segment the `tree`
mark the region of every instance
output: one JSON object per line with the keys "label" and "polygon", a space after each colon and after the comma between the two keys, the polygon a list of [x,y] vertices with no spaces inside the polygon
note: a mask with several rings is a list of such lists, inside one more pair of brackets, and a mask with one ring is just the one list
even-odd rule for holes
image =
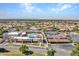
{"label": "tree", "polygon": [[60,29],[54,25],[52,29],[54,31],[60,31]]}
{"label": "tree", "polygon": [[3,28],[0,28],[0,38],[4,37],[3,36],[3,33],[8,32],[8,30],[4,30]]}
{"label": "tree", "polygon": [[53,55],[57,52],[56,51],[52,49],[48,49],[47,54],[49,56],[55,56]]}
{"label": "tree", "polygon": [[22,45],[19,49],[22,53],[26,55],[30,55],[33,54],[33,51],[30,51],[28,46],[24,45]]}
{"label": "tree", "polygon": [[29,50],[29,47],[25,45],[23,45],[18,49],[23,53],[28,50]]}
{"label": "tree", "polygon": [[71,55],[74,56],[79,56],[79,44],[78,42],[72,50]]}

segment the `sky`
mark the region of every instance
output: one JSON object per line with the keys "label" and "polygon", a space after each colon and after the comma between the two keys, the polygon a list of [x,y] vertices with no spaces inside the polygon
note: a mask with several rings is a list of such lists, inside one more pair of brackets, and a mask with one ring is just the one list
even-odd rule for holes
{"label": "sky", "polygon": [[0,3],[0,19],[79,19],[79,3]]}

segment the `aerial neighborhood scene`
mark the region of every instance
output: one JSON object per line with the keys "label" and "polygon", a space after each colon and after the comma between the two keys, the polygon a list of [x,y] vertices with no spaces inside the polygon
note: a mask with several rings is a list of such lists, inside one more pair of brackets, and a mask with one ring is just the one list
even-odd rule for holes
{"label": "aerial neighborhood scene", "polygon": [[79,8],[79,4],[77,3],[0,3],[0,56],[79,56],[79,10],[78,12]]}

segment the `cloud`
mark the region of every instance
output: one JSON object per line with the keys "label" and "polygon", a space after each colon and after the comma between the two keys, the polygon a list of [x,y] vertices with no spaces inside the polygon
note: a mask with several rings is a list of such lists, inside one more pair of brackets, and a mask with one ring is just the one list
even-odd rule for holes
{"label": "cloud", "polygon": [[65,9],[69,9],[73,6],[71,5],[63,5],[60,9],[60,11],[67,10]]}
{"label": "cloud", "polygon": [[29,13],[36,12],[40,12],[41,10],[41,9],[34,6],[30,3],[22,3],[21,6],[23,7],[24,11],[28,12]]}
{"label": "cloud", "polygon": [[57,6],[52,8],[51,10],[54,11],[58,12],[67,10],[72,9],[78,8],[77,7],[71,4],[58,4]]}

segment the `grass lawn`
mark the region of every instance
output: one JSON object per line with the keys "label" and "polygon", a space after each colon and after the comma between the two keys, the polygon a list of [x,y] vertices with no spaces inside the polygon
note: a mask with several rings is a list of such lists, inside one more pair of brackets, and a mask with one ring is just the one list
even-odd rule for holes
{"label": "grass lawn", "polygon": [[2,42],[2,40],[4,39],[0,38],[0,42]]}
{"label": "grass lawn", "polygon": [[6,53],[0,53],[0,55],[7,56],[23,56],[25,55],[20,52],[8,52]]}
{"label": "grass lawn", "polygon": [[44,47],[47,45],[43,43],[32,43],[32,45]]}
{"label": "grass lawn", "polygon": [[[0,56],[28,56],[26,55],[25,55],[20,52],[8,52],[6,53],[0,53]],[[28,55],[31,56],[47,56],[44,54],[33,53],[32,55]]]}
{"label": "grass lawn", "polygon": [[32,45],[39,46],[39,43],[32,43]]}
{"label": "grass lawn", "polygon": [[41,54],[36,53],[32,54],[32,56],[47,56],[45,54]]}

